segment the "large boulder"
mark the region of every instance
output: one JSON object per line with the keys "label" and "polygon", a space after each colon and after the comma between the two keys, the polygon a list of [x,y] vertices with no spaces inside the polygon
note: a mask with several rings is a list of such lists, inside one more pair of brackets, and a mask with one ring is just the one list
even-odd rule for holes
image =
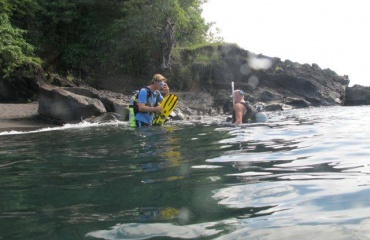
{"label": "large boulder", "polygon": [[94,88],[85,86],[86,87],[74,87],[62,88],[65,90],[71,92],[75,94],[84,96],[90,98],[95,98],[100,100],[103,104],[107,111],[108,112],[116,113],[121,115],[121,118],[128,120],[129,115],[128,104],[129,99],[126,95],[118,93],[105,90],[98,90]]}
{"label": "large boulder", "polygon": [[346,93],[344,101],[344,105],[347,106],[367,105],[370,105],[370,87],[366,87],[359,85],[354,85],[353,87],[349,87],[346,89]]}
{"label": "large boulder", "polygon": [[83,119],[88,118],[93,116],[97,116],[103,113],[107,112],[102,102],[98,99],[75,94],[62,88],[57,87],[53,87],[49,85],[43,85],[40,89],[39,106],[38,113],[43,116],[53,119],[62,123],[73,122],[78,122]]}

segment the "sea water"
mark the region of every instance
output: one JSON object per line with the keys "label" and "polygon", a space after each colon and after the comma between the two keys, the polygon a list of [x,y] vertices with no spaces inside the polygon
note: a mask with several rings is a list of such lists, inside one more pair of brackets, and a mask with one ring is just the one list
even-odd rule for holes
{"label": "sea water", "polygon": [[326,107],[268,113],[268,122],[261,124],[250,124],[235,126],[223,122],[224,118],[202,119],[196,122],[174,122],[161,127],[134,129],[124,122],[97,124],[84,123],[27,132],[0,132],[0,239],[285,239],[370,239],[370,107]]}

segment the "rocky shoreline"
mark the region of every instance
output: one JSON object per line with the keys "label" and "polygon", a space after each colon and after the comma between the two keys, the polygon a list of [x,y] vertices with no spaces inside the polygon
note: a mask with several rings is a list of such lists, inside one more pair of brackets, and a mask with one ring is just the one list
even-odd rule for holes
{"label": "rocky shoreline", "polygon": [[[235,89],[242,89],[246,94],[246,100],[253,104],[264,103],[267,111],[279,111],[292,108],[298,108],[328,106],[347,106],[370,105],[370,87],[357,86],[349,87],[349,76],[340,76],[330,69],[322,69],[316,64],[300,64],[288,60],[282,61],[278,58],[272,58],[261,55],[254,55],[247,51],[235,46],[226,45],[215,48],[202,48],[185,58],[184,62],[179,64],[189,64],[189,71],[186,76],[174,66],[173,70],[165,75],[174,82],[170,82],[171,92],[179,96],[177,120],[191,120],[208,116],[215,118],[221,116],[229,115],[232,108],[230,82],[235,83]],[[120,78],[106,78],[94,87],[81,81],[70,81],[57,75],[40,75],[21,77],[14,79],[0,79],[1,90],[0,95],[0,114],[0,130],[11,130],[60,125],[66,123],[75,123],[83,120],[96,122],[109,121],[113,119],[128,121],[129,92],[138,88],[129,84],[133,79],[128,77]],[[217,61],[205,62],[195,61],[197,54],[213,55],[218,56]],[[271,66],[263,68],[256,63],[268,61]],[[22,103],[29,101],[35,101],[28,104],[7,104],[7,102]],[[180,84],[185,84],[184,77],[187,81],[187,85],[179,88]],[[179,89],[184,89],[179,92],[175,92],[176,84]]]}
{"label": "rocky shoreline", "polygon": [[[49,85],[43,85],[40,97],[37,101],[30,103],[0,103],[0,132],[19,131],[30,131],[48,127],[59,126],[69,122],[72,123],[80,121],[81,117],[74,121],[54,121],[60,117],[56,118],[51,115],[40,113],[40,106],[42,109],[42,98],[47,108],[54,109],[53,100],[57,99],[57,103],[65,101],[72,101],[76,109],[70,108],[66,109],[67,115],[74,111],[77,116],[85,110],[82,108],[87,106],[91,109],[91,97],[102,100],[104,106],[102,107],[107,110],[103,113],[88,116],[84,120],[92,122],[106,122],[115,119],[126,121],[128,117],[128,102],[130,96],[105,90],[101,91],[89,87],[73,88],[53,87]],[[217,96],[212,96],[208,93],[196,91],[190,92],[170,92],[179,96],[179,102],[176,112],[183,116],[175,118],[175,120],[198,120],[207,117],[217,118],[224,117],[230,113],[224,105],[226,99],[223,104],[217,103]],[[300,98],[285,98],[283,99],[265,102],[265,111],[269,112],[274,111],[282,111],[287,109],[311,107],[311,104],[304,99]],[[361,86],[356,86],[350,89],[355,92],[347,95],[350,99],[355,97],[362,99],[367,96],[370,96],[368,92],[360,92],[369,89]],[[82,102],[81,106],[76,107],[76,99],[86,100],[86,105]],[[59,97],[65,94],[65,91],[69,92],[65,99]],[[45,90],[48,98],[44,99]],[[224,97],[229,94],[225,91]],[[363,105],[368,104],[365,101]]]}
{"label": "rocky shoreline", "polygon": [[21,104],[0,104],[0,132],[9,131],[27,131],[39,129],[54,126],[50,122],[40,117],[38,113],[38,101],[33,103]]}
{"label": "rocky shoreline", "polygon": [[[31,103],[21,103],[17,104],[9,103],[0,103],[0,132],[9,131],[26,131],[35,130],[48,127],[58,126],[68,122],[72,123],[76,121],[63,121],[61,122],[57,121],[52,117],[46,115],[40,114],[39,109],[40,105],[39,100]],[[202,116],[219,116],[224,114],[212,109],[213,102],[213,97],[206,93],[190,92],[172,92],[179,96],[180,100],[178,106],[179,111],[183,111],[186,116],[186,119],[196,119]],[[117,115],[117,111],[112,110],[107,112],[104,114],[97,115],[86,118],[84,120],[92,122],[103,122],[112,120],[112,116],[124,121],[127,120],[128,114],[128,104],[129,96],[108,91],[99,91],[99,95],[103,94],[112,101],[116,104],[119,103],[119,116]],[[51,101],[47,100],[47,105],[50,107]],[[73,109],[68,109],[68,112],[77,111]],[[68,96],[68,99],[75,99],[71,96]],[[77,112],[83,111],[81,107]],[[75,97],[75,94],[70,94]],[[81,97],[79,94],[77,97]]]}

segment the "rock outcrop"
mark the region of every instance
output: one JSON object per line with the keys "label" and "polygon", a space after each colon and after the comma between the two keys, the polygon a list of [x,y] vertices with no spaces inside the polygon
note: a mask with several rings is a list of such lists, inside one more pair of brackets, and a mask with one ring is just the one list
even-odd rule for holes
{"label": "rock outcrop", "polygon": [[370,105],[370,87],[366,87],[358,85],[354,85],[353,87],[350,87],[346,89],[346,91],[344,103],[345,106],[351,106],[366,105]]}
{"label": "rock outcrop", "polygon": [[104,105],[98,99],[87,97],[82,95],[78,95],[58,87],[52,87],[48,85],[43,85],[40,89],[39,105],[38,112],[41,115],[55,120],[62,123],[71,122],[78,122],[85,118],[101,114],[106,112]]}
{"label": "rock outcrop", "polygon": [[[259,80],[259,85],[262,88],[267,88],[271,96],[281,96],[284,98],[290,97],[297,98],[301,98],[306,101],[312,106],[329,106],[341,104],[341,98],[345,93],[345,88],[349,85],[349,80],[344,76],[338,76],[334,71],[327,69],[322,70],[318,65],[314,64],[311,65],[307,64],[302,65],[288,61],[281,62],[280,59],[272,59],[273,65],[266,70],[263,70],[257,75]],[[262,93],[258,95],[260,101],[265,100]]]}
{"label": "rock outcrop", "polygon": [[278,102],[289,104],[294,107],[299,102],[299,106],[329,106],[342,104],[341,98],[344,100],[345,90],[349,83],[347,76],[340,76],[330,69],[322,69],[316,64],[301,64],[293,62],[287,60],[283,62],[277,58],[273,58],[261,55],[256,55],[248,51],[242,49],[235,45],[223,44],[224,45],[207,46],[192,50],[185,50],[180,54],[181,58],[178,62],[178,67],[174,66],[174,70],[171,76],[174,79],[184,79],[180,70],[186,65],[189,73],[186,77],[189,79],[187,84],[194,90],[210,92],[215,97],[217,106],[225,110],[229,109],[227,103],[229,100],[226,93],[223,98],[219,93],[225,91],[230,92],[230,87],[232,80],[235,84],[235,88],[244,90],[247,94],[249,101],[253,103],[260,102],[270,103],[271,102]]}
{"label": "rock outcrop", "polygon": [[43,82],[44,78],[44,73],[42,69],[31,65],[20,69],[10,78],[3,78],[0,75],[0,103],[25,103],[35,101],[38,97],[39,89],[39,85]]}
{"label": "rock outcrop", "polygon": [[39,104],[39,108],[38,110],[39,114],[47,118],[52,119],[60,123],[77,122],[89,118],[101,115],[108,112],[117,113],[115,119],[128,120],[128,104],[127,106],[128,97],[122,94],[105,91],[99,91],[90,87],[57,87],[45,84],[40,89]]}

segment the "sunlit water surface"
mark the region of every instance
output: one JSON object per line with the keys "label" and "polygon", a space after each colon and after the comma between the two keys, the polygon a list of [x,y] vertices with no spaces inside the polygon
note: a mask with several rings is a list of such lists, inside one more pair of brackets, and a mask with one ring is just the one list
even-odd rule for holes
{"label": "sunlit water surface", "polygon": [[179,122],[160,127],[141,129],[130,129],[126,123],[92,124],[85,123],[29,132],[1,132],[0,138],[0,239],[231,239],[370,239],[370,107],[331,107],[298,110],[270,113],[267,124],[244,125],[237,127],[222,123],[221,119],[206,119],[195,123]]}

